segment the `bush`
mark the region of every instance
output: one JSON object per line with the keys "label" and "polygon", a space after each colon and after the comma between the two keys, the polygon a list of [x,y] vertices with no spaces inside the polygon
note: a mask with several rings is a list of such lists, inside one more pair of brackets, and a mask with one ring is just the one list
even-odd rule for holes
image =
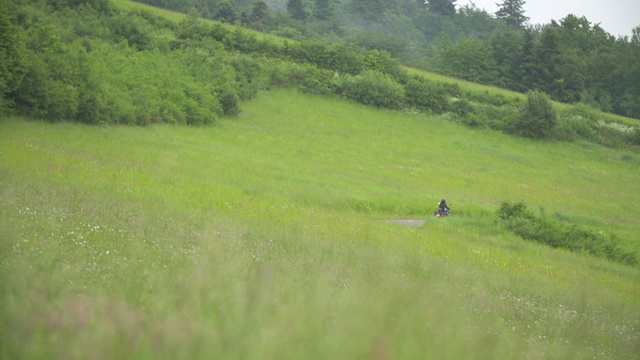
{"label": "bush", "polygon": [[475,110],[473,106],[468,100],[464,99],[459,99],[455,101],[454,101],[450,107],[451,107],[453,113],[459,118],[466,118],[473,114]]}
{"label": "bush", "polygon": [[490,92],[487,90],[484,91],[470,91],[465,93],[465,98],[471,101],[483,104],[498,106],[503,106],[509,104],[514,101],[509,101],[504,95]]}
{"label": "bush", "polygon": [[354,77],[350,77],[345,80],[343,84],[343,92],[344,96],[366,105],[370,105],[382,108],[397,109],[402,108],[405,95],[404,88],[388,75],[376,71],[368,70]]}
{"label": "bush", "polygon": [[449,98],[447,89],[443,85],[426,81],[423,77],[414,76],[409,80],[405,86],[405,101],[407,106],[417,109],[431,111],[435,113],[440,114],[448,111],[449,107]]}
{"label": "bush", "polygon": [[496,213],[500,223],[503,227],[526,240],[533,241],[553,247],[566,249],[575,252],[585,252],[591,255],[630,265],[639,265],[637,254],[624,251],[619,244],[619,239],[614,235],[606,235],[582,228],[576,225],[564,225],[545,218],[536,216],[521,202],[513,204],[503,201]]}
{"label": "bush", "polygon": [[317,95],[329,95],[335,92],[333,81],[333,72],[328,70],[320,69],[315,66],[306,64],[304,65],[299,65],[291,65],[291,72],[290,77],[294,83],[292,84],[305,93]]}
{"label": "bush", "polygon": [[520,118],[515,125],[514,133],[526,137],[537,139],[542,139],[550,137],[553,133],[557,124],[557,115],[550,100],[546,94],[536,91],[531,91],[527,93],[527,100],[525,104]]}
{"label": "bush", "polygon": [[631,131],[629,132],[628,137],[628,141],[633,145],[640,145],[640,127],[636,127]]}

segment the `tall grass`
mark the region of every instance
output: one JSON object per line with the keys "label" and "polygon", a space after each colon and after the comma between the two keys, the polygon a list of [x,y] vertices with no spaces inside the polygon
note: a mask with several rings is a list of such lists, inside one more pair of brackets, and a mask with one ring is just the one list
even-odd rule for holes
{"label": "tall grass", "polygon": [[[519,200],[563,221],[618,234],[628,249],[638,249],[637,155],[588,145],[535,142],[483,131],[472,131],[435,117],[378,111],[345,102],[281,91],[265,94],[246,104],[241,116],[207,127],[156,126],[145,128],[46,124],[6,118],[0,123],[0,358],[19,358],[461,358],[634,358],[640,344],[639,269],[525,242],[500,228],[493,214],[502,200]],[[429,216],[442,196],[453,206],[453,215],[445,220]],[[413,218],[427,220],[421,228],[406,228],[381,221],[390,218]]]}

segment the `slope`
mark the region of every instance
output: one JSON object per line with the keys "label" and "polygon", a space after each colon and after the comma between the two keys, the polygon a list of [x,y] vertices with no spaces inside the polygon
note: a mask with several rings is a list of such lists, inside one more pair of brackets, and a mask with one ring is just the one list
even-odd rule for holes
{"label": "slope", "polygon": [[[47,124],[7,118],[0,123],[0,264],[2,312],[0,354],[4,358],[64,357],[91,358],[378,358],[632,358],[637,354],[640,319],[639,269],[529,243],[498,227],[493,214],[500,201],[516,199],[571,223],[619,235],[628,248],[638,249],[637,154],[582,144],[534,142],[487,131],[471,130],[430,116],[380,111],[344,101],[275,90],[248,102],[240,116],[208,127],[156,126],[145,127],[93,127],[70,124]],[[443,220],[429,216],[440,197],[448,197],[455,215]],[[380,221],[393,216],[427,219],[422,228],[406,228]]]}

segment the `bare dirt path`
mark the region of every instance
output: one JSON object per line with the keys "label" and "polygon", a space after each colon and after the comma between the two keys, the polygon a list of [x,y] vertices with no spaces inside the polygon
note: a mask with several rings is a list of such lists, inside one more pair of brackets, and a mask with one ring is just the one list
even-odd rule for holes
{"label": "bare dirt path", "polygon": [[393,223],[410,227],[421,227],[425,222],[425,220],[383,220],[388,223]]}

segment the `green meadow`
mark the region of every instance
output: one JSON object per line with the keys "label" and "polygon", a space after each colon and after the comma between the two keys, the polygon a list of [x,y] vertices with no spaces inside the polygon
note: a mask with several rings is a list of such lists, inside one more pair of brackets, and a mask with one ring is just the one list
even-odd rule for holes
{"label": "green meadow", "polygon": [[[522,202],[537,214],[599,233],[615,234],[625,251],[640,252],[640,156],[635,152],[589,144],[525,140],[486,130],[474,130],[447,121],[447,117],[377,110],[349,102],[281,90],[264,93],[243,104],[241,115],[200,127],[161,125],[141,127],[52,124],[5,117],[0,122],[0,359],[340,359],[634,359],[640,355],[640,269],[523,240],[499,226],[495,212],[503,201]],[[453,207],[448,219],[431,215],[442,197]],[[408,227],[384,221],[394,219],[425,220],[421,227]]]}

